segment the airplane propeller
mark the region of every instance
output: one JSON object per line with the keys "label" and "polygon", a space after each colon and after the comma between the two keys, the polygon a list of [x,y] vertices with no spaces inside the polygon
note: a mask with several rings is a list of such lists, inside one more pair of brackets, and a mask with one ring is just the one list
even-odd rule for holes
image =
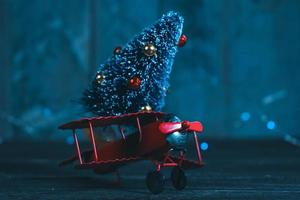
{"label": "airplane propeller", "polygon": [[181,122],[164,122],[159,125],[159,131],[164,134],[170,134],[177,131],[181,131],[183,130],[188,131],[192,131],[201,132],[203,129],[203,127],[201,123],[196,121],[194,122],[183,121]]}

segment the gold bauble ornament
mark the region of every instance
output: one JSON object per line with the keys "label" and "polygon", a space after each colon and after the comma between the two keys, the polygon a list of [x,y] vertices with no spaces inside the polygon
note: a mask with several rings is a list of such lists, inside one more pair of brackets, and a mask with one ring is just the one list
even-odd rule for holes
{"label": "gold bauble ornament", "polygon": [[105,80],[105,76],[103,74],[99,73],[96,75],[96,81],[100,84]]}
{"label": "gold bauble ornament", "polygon": [[156,55],[157,49],[152,43],[147,43],[143,48],[143,53],[147,56],[151,56]]}
{"label": "gold bauble ornament", "polygon": [[141,111],[152,111],[152,110],[151,106],[147,105],[146,106],[142,106],[141,109]]}

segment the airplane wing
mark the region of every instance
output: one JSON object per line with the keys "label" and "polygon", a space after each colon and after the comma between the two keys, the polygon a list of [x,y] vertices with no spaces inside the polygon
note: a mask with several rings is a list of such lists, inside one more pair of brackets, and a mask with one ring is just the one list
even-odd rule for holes
{"label": "airplane wing", "polygon": [[125,157],[123,158],[119,158],[111,160],[105,160],[96,162],[94,161],[86,163],[80,164],[81,165],[76,165],[75,168],[80,169],[100,168],[102,168],[112,167],[113,168],[117,166],[121,166],[130,162],[140,160],[142,159],[139,157]]}
{"label": "airplane wing", "polygon": [[159,119],[167,115],[167,113],[150,111],[142,111],[142,112],[123,114],[125,115],[113,116],[101,117],[83,118],[79,120],[70,122],[59,126],[59,129],[65,130],[67,129],[71,130],[78,129],[89,128],[89,123],[92,122],[94,128],[95,127],[99,127],[108,126],[114,124],[136,124],[136,120],[137,116],[139,118],[141,122],[148,121],[153,121],[157,118]]}
{"label": "airplane wing", "polygon": [[[93,156],[93,152],[92,150],[82,151],[82,157],[87,160],[92,160],[81,164],[76,164],[75,167],[77,169],[93,169],[97,173],[107,173],[116,171],[116,169],[122,166],[131,162],[140,160],[143,158],[137,157],[128,157],[118,158],[110,160],[106,160],[96,161],[89,159]],[[78,156],[76,155],[63,161],[59,163],[59,166],[62,166],[70,164],[78,160]]]}

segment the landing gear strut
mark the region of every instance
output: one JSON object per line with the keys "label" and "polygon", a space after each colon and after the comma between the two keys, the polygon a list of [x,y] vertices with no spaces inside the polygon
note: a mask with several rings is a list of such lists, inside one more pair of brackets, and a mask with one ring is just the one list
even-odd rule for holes
{"label": "landing gear strut", "polygon": [[180,166],[184,158],[184,152],[180,151],[179,155],[177,157],[178,161],[174,160],[168,152],[165,156],[165,157],[162,162],[154,161],[155,167],[156,165],[156,170],[148,173],[146,179],[146,183],[149,190],[151,192],[154,194],[158,194],[162,192],[164,189],[164,181],[165,183],[164,177],[161,172],[160,172],[162,168],[167,167],[172,167],[171,178],[172,183],[175,189],[179,190],[183,190],[186,187],[187,183],[187,179],[183,170]]}

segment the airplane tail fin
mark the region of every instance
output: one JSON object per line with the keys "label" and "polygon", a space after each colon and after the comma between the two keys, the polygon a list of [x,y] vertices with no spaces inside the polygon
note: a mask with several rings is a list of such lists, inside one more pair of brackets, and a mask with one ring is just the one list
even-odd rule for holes
{"label": "airplane tail fin", "polygon": [[[58,164],[60,167],[71,164],[77,160],[78,160],[78,155],[75,155],[62,161]],[[81,155],[84,161],[85,160],[86,162],[90,161],[93,154],[93,150],[85,150],[87,151],[83,151],[81,154]]]}
{"label": "airplane tail fin", "polygon": [[71,164],[72,163],[77,160],[78,160],[78,156],[76,155],[72,157],[64,160],[59,163],[58,166],[60,167]]}

